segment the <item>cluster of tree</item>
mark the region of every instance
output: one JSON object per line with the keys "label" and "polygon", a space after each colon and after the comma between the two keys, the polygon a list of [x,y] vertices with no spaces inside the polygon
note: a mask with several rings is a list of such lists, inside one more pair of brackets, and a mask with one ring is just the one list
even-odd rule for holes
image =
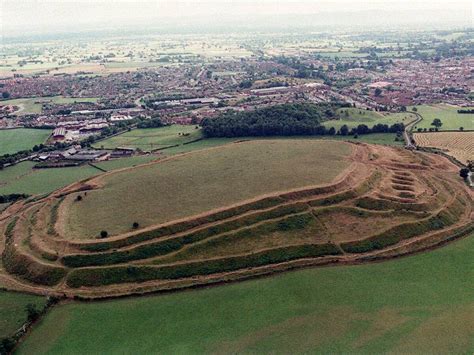
{"label": "cluster of tree", "polygon": [[21,199],[24,199],[29,197],[29,195],[25,194],[18,194],[14,193],[16,194],[0,195],[0,204],[6,203],[15,202]]}
{"label": "cluster of tree", "polygon": [[364,124],[361,124],[356,127],[349,129],[347,125],[343,125],[336,134],[343,135],[360,135],[374,133],[400,133],[404,131],[405,127],[403,123],[396,123],[391,125],[383,124],[376,124],[371,128]]}
{"label": "cluster of tree", "polygon": [[474,109],[459,109],[458,108],[457,113],[462,114],[474,114]]}
{"label": "cluster of tree", "polygon": [[137,127],[140,128],[156,128],[163,127],[164,125],[164,124],[159,117],[153,117],[153,118],[145,120],[141,120],[141,121],[137,123]]}
{"label": "cluster of tree", "polygon": [[327,104],[323,105],[305,104],[286,104],[284,105],[279,105],[248,112],[238,112],[230,110],[213,119],[204,119],[202,125],[204,134],[209,137],[261,136],[294,135],[305,135],[318,134],[316,131],[322,130],[320,123],[335,116],[335,108]]}
{"label": "cluster of tree", "polygon": [[245,80],[243,81],[239,84],[239,88],[243,89],[247,89],[252,87],[253,83],[253,81],[249,80]]}
{"label": "cluster of tree", "polygon": [[213,119],[205,119],[202,123],[203,132],[206,137],[231,137],[254,136],[287,136],[310,135],[354,135],[374,133],[393,133],[402,132],[405,128],[402,123],[398,123],[391,126],[384,124],[377,124],[370,128],[366,125],[362,124],[351,129],[347,125],[343,125],[338,131],[333,127],[327,128],[321,125],[321,123],[335,117],[335,109],[342,105],[321,104],[317,105],[313,104],[284,104],[248,112],[242,112],[228,111]]}

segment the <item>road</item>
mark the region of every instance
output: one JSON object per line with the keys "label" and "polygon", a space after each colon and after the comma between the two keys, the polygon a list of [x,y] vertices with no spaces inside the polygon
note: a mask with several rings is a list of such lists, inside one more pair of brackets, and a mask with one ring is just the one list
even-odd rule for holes
{"label": "road", "polygon": [[406,111],[413,114],[417,116],[417,118],[406,126],[403,135],[406,143],[405,147],[408,149],[416,149],[416,146],[413,142],[411,135],[412,128],[417,124],[422,121],[423,117],[418,113],[413,111]]}

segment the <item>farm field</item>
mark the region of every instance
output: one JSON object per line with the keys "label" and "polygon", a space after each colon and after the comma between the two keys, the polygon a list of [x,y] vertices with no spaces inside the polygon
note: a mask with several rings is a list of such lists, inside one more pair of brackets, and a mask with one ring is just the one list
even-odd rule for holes
{"label": "farm field", "polygon": [[474,132],[436,132],[434,133],[415,133],[413,135],[417,145],[424,147],[431,147],[441,149],[458,160],[462,163],[467,164],[467,162],[474,159]]}
{"label": "farm field", "polygon": [[[474,114],[460,114],[456,112],[460,107],[442,104],[428,106],[428,105],[417,106],[417,111],[423,118],[423,120],[415,126],[414,131],[418,128],[435,128],[431,124],[435,118],[439,118],[443,124],[439,130],[458,130],[462,126],[466,130],[474,130]],[[462,109],[468,109],[467,107]]]}
{"label": "farm field", "polygon": [[[128,231],[135,220],[142,226],[165,222],[203,212],[253,198],[263,194],[316,184],[329,183],[349,164],[344,158],[350,154],[351,149],[349,145],[315,140],[264,140],[223,146],[212,150],[199,151],[164,162],[133,170],[106,176],[101,183],[105,183],[105,188],[93,191],[79,204],[72,203],[68,198],[66,203],[71,210],[64,222],[67,227],[67,233],[72,236],[94,236],[104,229],[113,234]],[[325,173],[321,175],[321,166],[326,167]],[[153,208],[142,208],[145,206],[153,206]]]}
{"label": "farm field", "polygon": [[306,269],[266,278],[206,289],[170,294],[91,303],[72,303],[55,307],[23,342],[18,350],[18,354],[61,354],[106,353],[110,354],[133,353],[339,353],[449,353],[466,354],[474,351],[473,334],[474,295],[470,282],[474,277],[474,233],[463,239],[433,251],[387,262],[364,265]]}
{"label": "farm field", "polygon": [[46,142],[46,141],[52,132],[52,130],[42,129],[34,129],[21,128],[15,129],[0,130],[0,155],[11,154],[15,153],[19,151],[31,149],[34,145],[38,145]]}
{"label": "farm field", "polygon": [[55,190],[85,178],[102,173],[101,171],[88,165],[79,167],[70,167],[54,169],[35,169],[31,168],[37,163],[26,161],[7,168],[0,171],[0,195],[6,194],[19,193],[32,194],[30,195],[49,193]]}
{"label": "farm field", "polygon": [[[39,194],[49,193],[57,189],[86,178],[103,173],[103,172],[89,165],[85,165],[77,167],[73,167],[46,169],[32,169],[36,163],[30,161],[26,161],[7,168],[0,171],[0,195],[14,193]],[[95,163],[95,165],[107,171],[124,168],[147,163],[159,159],[160,156],[152,154],[147,155],[116,159]]]}
{"label": "farm field", "polygon": [[359,125],[364,124],[371,128],[376,124],[383,124],[392,125],[396,123],[403,123],[406,125],[413,121],[416,117],[414,114],[406,112],[402,113],[391,113],[370,111],[354,108],[344,108],[337,110],[338,119],[326,121],[322,123],[326,128],[334,127],[338,131],[343,125],[347,125],[350,129]]}
{"label": "farm field", "polygon": [[54,96],[52,97],[45,97],[25,98],[5,100],[0,101],[0,105],[15,105],[19,107],[19,110],[14,113],[18,114],[25,114],[42,113],[42,103],[64,104],[68,103],[81,102],[97,102],[99,98],[78,98],[58,96]]}
{"label": "farm field", "polygon": [[0,290],[0,340],[10,336],[27,320],[27,313],[25,309],[27,304],[31,304],[35,305],[37,309],[42,309],[46,303],[46,298],[44,297],[22,293]]}
{"label": "farm field", "polygon": [[118,147],[126,147],[137,148],[146,151],[150,151],[190,142],[202,138],[201,131],[194,126],[184,125],[174,125],[165,127],[142,129],[136,129],[108,139],[98,142],[93,146],[104,149],[114,149]]}

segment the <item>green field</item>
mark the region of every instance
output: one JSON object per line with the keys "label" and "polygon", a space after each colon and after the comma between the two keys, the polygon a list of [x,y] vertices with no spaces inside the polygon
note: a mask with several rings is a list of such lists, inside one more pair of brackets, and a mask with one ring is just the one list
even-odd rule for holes
{"label": "green field", "polygon": [[362,142],[372,144],[376,144],[396,146],[403,146],[404,144],[403,138],[397,141],[397,135],[394,133],[371,133],[373,134],[359,135],[357,139],[352,136],[325,136],[320,138],[322,139],[341,140],[345,141],[358,142]]}
{"label": "green field", "polygon": [[417,111],[423,118],[423,120],[415,126],[414,131],[418,128],[435,128],[431,124],[435,118],[439,118],[443,124],[439,130],[459,130],[460,127],[464,127],[465,130],[474,130],[474,114],[458,114],[457,111],[460,107],[439,104],[430,106],[427,105],[417,106]]}
{"label": "green field", "polygon": [[18,354],[55,354],[192,353],[315,353],[328,354],[343,353],[378,354],[382,353],[445,354],[471,354],[474,350],[474,291],[472,287],[474,276],[474,233],[470,236],[437,250],[388,262],[372,264],[308,269],[231,285],[171,294],[92,303],[73,303],[56,307],[25,340],[20,347]]}
{"label": "green field", "polygon": [[343,109],[338,109],[337,112],[338,119],[323,122],[323,125],[328,128],[333,127],[338,131],[343,125],[347,125],[350,128],[356,127],[361,124],[364,124],[371,128],[376,124],[383,124],[392,125],[396,123],[403,123],[406,125],[416,118],[414,114],[410,113],[392,113],[369,111],[361,109],[351,108],[345,108]]}
{"label": "green field", "polygon": [[19,151],[32,149],[34,145],[38,145],[43,143],[47,140],[50,135],[52,131],[44,129],[34,129],[20,128],[16,129],[0,130],[0,155],[11,154],[15,153]]}
{"label": "green field", "polygon": [[31,169],[36,163],[30,161],[26,161],[10,167],[0,170],[0,195],[15,193],[25,193],[30,195],[48,193],[82,179],[102,173],[99,169],[88,166],[60,168],[54,169]]}
{"label": "green field", "polygon": [[147,163],[159,159],[163,157],[155,154],[150,154],[148,155],[139,155],[125,158],[113,159],[106,161],[94,163],[94,165],[99,167],[104,170],[109,171],[129,167]]}
{"label": "green field", "polygon": [[218,149],[198,151],[169,161],[111,175],[104,179],[104,187],[90,192],[82,202],[70,204],[68,218],[64,221],[69,235],[83,238],[97,235],[103,229],[112,234],[128,231],[133,222],[138,222],[142,226],[165,222],[219,208],[267,193],[331,182],[349,163],[344,159],[350,152],[350,145],[318,140],[289,140],[266,140],[227,145]]}
{"label": "green field", "polygon": [[[188,144],[178,146],[165,149],[161,151],[164,155],[170,156],[177,154],[185,153],[196,150],[211,148],[227,144],[238,141],[240,138],[210,138],[208,139],[204,139]],[[241,138],[244,139],[251,139],[249,138]]]}
{"label": "green field", "polygon": [[0,105],[15,105],[20,107],[20,109],[14,113],[18,114],[28,114],[41,113],[43,103],[62,104],[66,104],[80,102],[97,102],[99,98],[80,98],[57,96],[47,97],[26,98],[5,100],[1,100]]}
{"label": "green field", "polygon": [[160,149],[193,141],[201,138],[202,136],[201,131],[193,125],[174,125],[166,127],[145,129],[136,129],[108,139],[98,142],[94,145],[96,148],[109,149],[114,149],[118,147],[129,147],[138,148],[144,151],[150,151]]}
{"label": "green field", "polygon": [[46,301],[45,297],[1,290],[0,291],[0,340],[4,338],[12,336],[14,332],[20,328],[27,318],[27,314],[25,308],[27,304],[34,304],[38,309],[42,309],[45,305]]}

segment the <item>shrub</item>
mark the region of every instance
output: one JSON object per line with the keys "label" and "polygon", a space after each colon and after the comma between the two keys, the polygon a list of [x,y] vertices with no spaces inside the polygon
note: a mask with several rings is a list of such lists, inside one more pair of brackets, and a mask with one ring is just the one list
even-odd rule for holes
{"label": "shrub", "polygon": [[339,255],[340,251],[335,245],[328,243],[326,244],[307,244],[283,247],[266,250],[245,255],[206,260],[166,266],[138,266],[134,265],[103,268],[97,268],[75,269],[69,275],[67,281],[68,285],[75,288],[83,286],[96,286],[134,282],[142,282],[159,279],[170,280],[217,273],[234,271],[245,268],[256,267],[295,260],[305,258],[313,258],[328,255]]}
{"label": "shrub", "polygon": [[134,222],[132,226],[134,230],[135,229],[138,229],[139,225],[139,223],[138,222]]}
{"label": "shrub", "polygon": [[27,319],[29,322],[33,322],[37,320],[38,319],[40,315],[40,311],[38,310],[34,304],[28,303],[25,308],[27,315]]}
{"label": "shrub", "polygon": [[100,237],[103,238],[107,238],[108,234],[108,232],[104,230],[103,229],[100,233]]}

